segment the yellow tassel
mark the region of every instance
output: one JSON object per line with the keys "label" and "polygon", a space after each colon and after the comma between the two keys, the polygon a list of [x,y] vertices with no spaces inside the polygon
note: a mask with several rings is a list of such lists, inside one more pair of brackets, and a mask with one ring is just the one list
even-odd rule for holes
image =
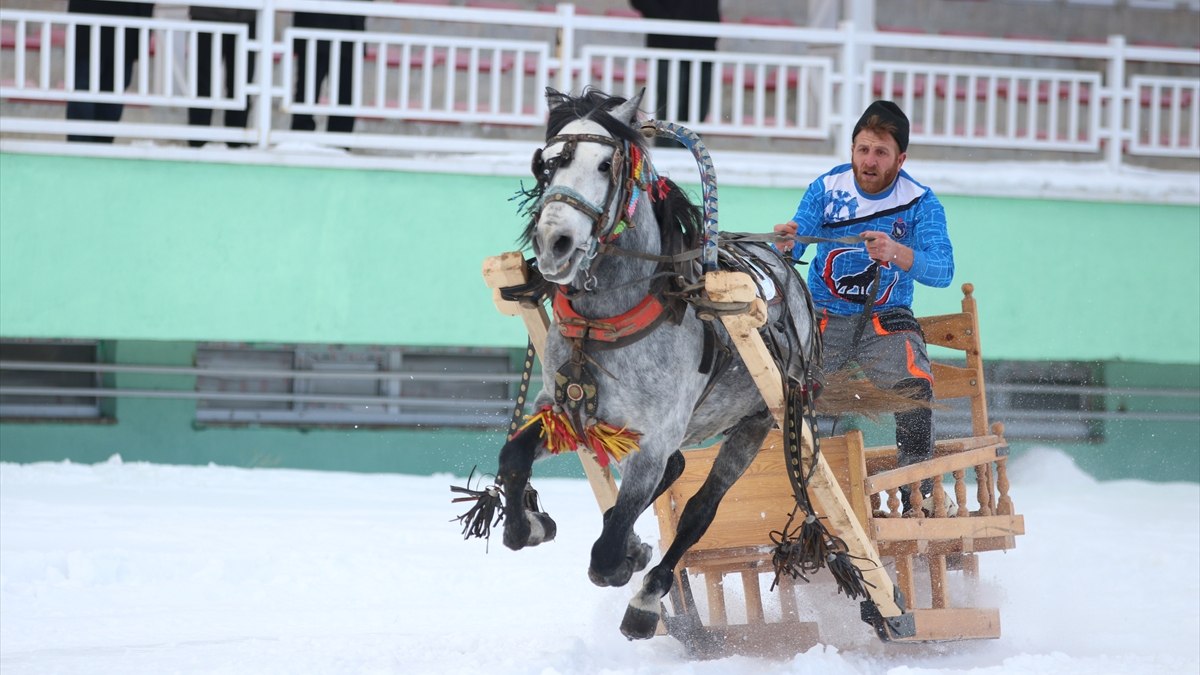
{"label": "yellow tassel", "polygon": [[594,451],[601,466],[608,466],[610,457],[614,460],[619,461],[631,453],[640,449],[638,443],[640,435],[623,427],[619,428],[604,422],[599,422],[588,427],[585,432],[586,440],[579,438],[565,413],[554,411],[552,407],[546,406],[533,415],[526,416],[526,422],[520,427],[519,432],[540,421],[542,425],[540,436],[551,454],[577,451],[581,443]]}
{"label": "yellow tassel", "polygon": [[[590,427],[587,432],[590,447],[597,452],[598,457],[604,452],[618,462],[631,453],[638,450],[639,434],[629,431],[626,427],[618,428],[603,421]],[[600,461],[602,466],[607,465],[608,461]]]}

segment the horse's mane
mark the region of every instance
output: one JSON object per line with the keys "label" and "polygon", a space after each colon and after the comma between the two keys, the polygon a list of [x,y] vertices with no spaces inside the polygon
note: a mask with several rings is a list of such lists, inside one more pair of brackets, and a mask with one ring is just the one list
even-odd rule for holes
{"label": "horse's mane", "polygon": [[[559,134],[564,127],[573,121],[587,119],[595,122],[613,137],[647,152],[647,142],[638,130],[610,115],[611,111],[626,102],[625,98],[606,94],[588,85],[578,97],[548,87],[546,95],[550,110],[545,137],[546,141]],[[699,247],[702,233],[702,212],[673,181],[667,178],[660,178],[660,185],[652,190],[653,213],[660,227],[662,253],[668,255]],[[514,198],[521,202],[521,212],[529,218],[518,242],[523,248],[531,245],[536,221],[536,209],[546,185],[539,182],[529,189],[521,188]]]}

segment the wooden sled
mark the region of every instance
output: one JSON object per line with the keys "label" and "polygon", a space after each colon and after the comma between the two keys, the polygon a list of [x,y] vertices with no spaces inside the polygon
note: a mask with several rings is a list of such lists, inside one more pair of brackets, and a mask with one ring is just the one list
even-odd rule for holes
{"label": "wooden sled", "polygon": [[[977,575],[977,552],[1012,548],[1024,528],[1023,517],[1014,513],[1005,472],[1007,449],[1001,424],[989,426],[975,301],[970,284],[964,284],[963,312],[920,319],[928,343],[965,351],[966,367],[933,363],[936,399],[970,398],[973,436],[936,442],[933,460],[897,468],[895,447],[864,448],[861,432],[822,439],[809,490],[830,530],[846,542],[864,577],[870,600],[862,602],[863,617],[886,642],[916,642],[1000,637],[998,610],[952,606],[945,581],[950,570]],[[787,655],[803,651],[818,641],[817,626],[798,619],[797,584],[781,578],[778,619],[768,621],[761,590],[763,574],[773,578],[771,532],[783,527],[794,503],[779,432],[772,432],[751,467],[725,497],[708,532],[682,559],[660,631],[678,638],[701,657],[735,653]],[[720,317],[780,425],[784,403],[781,379],[758,332],[766,317],[766,306],[755,297],[755,284],[742,272],[714,272],[706,274],[706,290],[713,301],[750,303],[745,313]],[[542,352],[549,325],[545,307],[503,300],[498,289],[527,282],[524,257],[517,251],[486,259],[482,271],[501,313],[522,317],[536,351]],[[655,504],[662,537],[660,551],[669,546],[684,505],[700,486],[719,447],[686,451],[686,471]],[[956,517],[948,517],[940,491],[935,490],[934,514],[925,518],[918,504],[913,517],[902,517],[899,488],[932,476],[937,484],[946,473],[954,476],[953,499],[960,507]],[[586,451],[577,453],[602,511],[615,504],[617,488],[611,472]],[[726,576],[737,574],[742,582],[746,623],[729,625],[725,588]],[[691,585],[691,575],[702,577],[708,609],[702,618]],[[925,562],[929,571],[928,603],[916,584],[916,562]],[[970,510],[966,471],[974,468],[974,508]],[[804,447],[805,461],[812,459],[812,439]]]}
{"label": "wooden sled", "polygon": [[[933,459],[899,469],[894,446],[865,448],[861,432],[821,439],[818,467],[809,490],[833,531],[846,542],[870,585],[867,592],[883,617],[874,617],[880,638],[892,643],[997,638],[1000,634],[999,610],[954,606],[948,593],[947,574],[953,570],[976,577],[978,552],[1014,548],[1016,535],[1025,533],[1023,517],[1014,513],[1006,473],[1007,448],[1001,424],[989,425],[976,307],[971,284],[963,284],[962,313],[919,318],[928,343],[965,352],[966,367],[934,362],[935,398],[940,401],[967,397],[971,405],[972,437],[937,440]],[[797,585],[785,578],[780,579],[778,619],[768,622],[762,599],[763,574],[773,579],[771,532],[782,528],[795,502],[787,474],[781,434],[777,430],[768,437],[757,459],[723,499],[714,521],[702,539],[685,554],[679,569],[667,630],[702,653],[796,654],[818,642],[816,624],[798,619]],[[720,447],[686,451],[687,464],[683,474],[655,504],[664,548],[669,545],[684,505],[700,486]],[[782,390],[772,362],[761,342],[753,312],[725,321],[752,373],[763,373],[758,385],[775,411],[782,405]],[[947,474],[954,476],[951,499],[959,506],[956,517],[949,517],[941,491],[935,489],[933,514],[926,518],[919,504],[921,479],[934,478],[937,486]],[[707,286],[712,299],[746,300],[754,291],[748,280],[716,279],[710,274]],[[729,626],[725,590],[727,578],[740,577],[747,623]],[[700,616],[688,575],[701,577],[707,602],[707,616]],[[899,487],[910,484],[914,500],[913,517],[902,517]],[[928,588],[917,590],[918,567],[928,568]],[[974,469],[974,485],[967,486],[967,470]],[[863,602],[864,621],[872,609]]]}

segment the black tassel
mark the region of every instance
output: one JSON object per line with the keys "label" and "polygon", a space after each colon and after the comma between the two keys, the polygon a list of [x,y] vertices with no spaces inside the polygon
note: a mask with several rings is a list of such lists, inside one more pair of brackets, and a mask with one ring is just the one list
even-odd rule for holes
{"label": "black tassel", "polygon": [[857,558],[844,552],[830,553],[826,561],[826,565],[835,579],[840,593],[845,593],[852,601],[858,597],[867,598],[868,594],[865,585],[875,589],[875,585],[866,581],[861,571],[852,561]]}
{"label": "black tassel", "polygon": [[808,514],[801,526],[799,534],[800,556],[800,561],[807,573],[814,573],[818,571],[825,565],[829,551],[829,542],[830,536],[821,519],[812,514]]}
{"label": "black tassel", "polygon": [[[467,502],[475,502],[469,510],[453,520],[463,524],[463,539],[476,538],[490,539],[491,529],[500,523],[504,516],[503,490],[494,484],[480,490],[467,487],[451,486],[451,492],[467,495],[451,499],[452,503]],[[469,486],[474,473],[474,468],[468,479]]]}
{"label": "black tassel", "polygon": [[774,531],[769,534],[776,547],[772,555],[772,564],[776,575],[770,590],[777,585],[782,574],[808,582],[807,575],[817,572],[825,563],[825,545],[828,535],[820,519],[812,514],[806,514],[799,527],[792,529],[792,524],[801,507],[796,506],[782,531]]}

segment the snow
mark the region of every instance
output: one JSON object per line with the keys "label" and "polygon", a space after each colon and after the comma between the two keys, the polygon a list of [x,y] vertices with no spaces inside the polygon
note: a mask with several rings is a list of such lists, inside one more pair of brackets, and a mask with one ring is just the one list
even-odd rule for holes
{"label": "snow", "polygon": [[[1096,482],[1060,451],[1039,447],[1011,461],[1012,495],[1028,529],[1013,551],[981,554],[980,579],[972,585],[954,572],[952,598],[964,595],[1002,611],[1002,639],[932,645],[885,645],[857,620],[858,607],[819,582],[805,589],[809,610],[820,616],[824,644],[784,661],[740,656],[691,662],[673,637],[628,643],[616,629],[633,588],[596,588],[586,578],[588,553],[599,526],[598,510],[585,482],[560,478],[533,481],[559,528],[557,541],[519,552],[461,537],[448,485],[463,484],[463,477],[379,475],[123,463],[118,456],[103,464],[0,464],[0,670],[6,675],[53,673],[383,674],[404,673],[570,674],[575,673],[731,674],[786,673],[923,675],[940,674],[1175,674],[1200,672],[1200,490],[1196,483]],[[645,516],[637,529],[648,542],[658,540],[654,520]]]}

